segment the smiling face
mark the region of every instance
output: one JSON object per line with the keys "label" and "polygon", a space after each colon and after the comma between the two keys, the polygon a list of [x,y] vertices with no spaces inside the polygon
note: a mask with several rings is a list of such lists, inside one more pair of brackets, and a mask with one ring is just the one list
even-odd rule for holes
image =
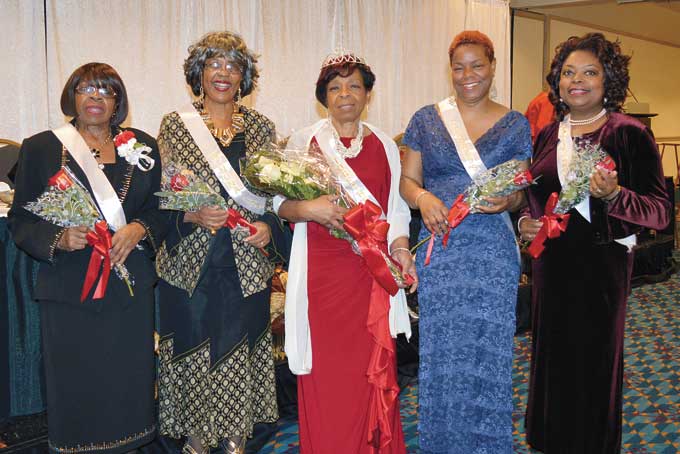
{"label": "smiling face", "polygon": [[78,123],[84,126],[99,126],[108,125],[114,112],[116,105],[116,97],[108,95],[105,97],[97,90],[90,94],[82,93],[85,87],[91,86],[98,87],[96,82],[86,80],[82,80],[76,87],[75,96],[75,107]]}
{"label": "smiling face", "polygon": [[326,99],[329,115],[337,121],[344,123],[358,121],[364,108],[368,101],[369,95],[369,91],[366,90],[361,73],[359,69],[356,69],[346,77],[338,76],[333,79],[327,84],[326,91]]}
{"label": "smiling face", "polygon": [[451,57],[452,80],[454,89],[456,93],[456,98],[465,102],[474,103],[487,97],[494,77],[496,63],[490,61],[485,52],[484,46],[477,44],[463,44],[456,48]]}
{"label": "smiling face", "polygon": [[214,57],[206,60],[202,76],[202,85],[206,99],[219,104],[227,104],[233,102],[238,92],[240,84],[242,80],[242,70],[233,62],[223,57]]}
{"label": "smiling face", "polygon": [[569,107],[571,114],[580,117],[589,117],[598,113],[603,108],[604,86],[604,68],[595,55],[588,51],[576,50],[570,54],[564,62],[560,75],[559,86],[559,94],[563,101]]}

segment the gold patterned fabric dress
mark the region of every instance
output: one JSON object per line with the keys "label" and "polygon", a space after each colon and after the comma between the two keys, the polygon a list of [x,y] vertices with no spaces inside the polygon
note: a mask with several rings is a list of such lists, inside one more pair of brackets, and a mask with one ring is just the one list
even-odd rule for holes
{"label": "gold patterned fabric dress", "polygon": [[[183,223],[183,213],[174,213],[170,231],[157,256],[157,270],[161,281],[158,288],[161,332],[159,387],[160,433],[177,439],[190,435],[200,437],[203,444],[215,446],[223,439],[252,435],[253,425],[260,422],[273,422],[278,418],[269,316],[270,282],[274,267],[260,252],[242,241],[249,234],[222,228],[213,237],[208,230],[192,224]],[[177,113],[164,116],[158,140],[163,162],[170,160],[193,171],[197,177],[209,184],[225,198],[229,207],[238,210],[249,222],[262,221],[270,224],[274,237],[280,229],[280,221],[271,210],[271,199],[267,202],[268,212],[261,216],[251,212],[235,203],[221,186]],[[240,174],[239,161],[249,153],[270,141],[274,132],[273,124],[265,117],[255,111],[241,107],[246,130],[237,134],[228,146],[218,144],[234,169]]]}

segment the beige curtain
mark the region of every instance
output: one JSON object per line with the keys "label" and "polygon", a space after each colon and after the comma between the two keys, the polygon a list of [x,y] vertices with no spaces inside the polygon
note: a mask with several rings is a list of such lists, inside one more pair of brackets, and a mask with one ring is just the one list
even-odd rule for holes
{"label": "beige curtain", "polygon": [[48,90],[47,85],[48,72],[46,67],[45,54],[44,11],[43,0],[0,0],[0,33],[2,37],[0,48],[0,119],[0,138],[9,139],[20,142],[24,138],[46,128],[48,122],[47,105]]}
{"label": "beige curtain", "polygon": [[412,114],[422,106],[438,101],[449,94],[451,89],[447,50],[452,37],[465,27],[477,28],[490,35],[496,44],[498,64],[495,88],[497,99],[506,104],[509,99],[509,18],[507,2],[498,0],[84,0],[1,0],[0,26],[10,26],[19,46],[2,46],[3,65],[14,70],[0,73],[1,86],[17,89],[0,91],[0,136],[18,139],[64,122],[58,102],[62,88],[72,70],[89,61],[105,61],[118,70],[127,87],[131,104],[131,114],[127,123],[156,135],[162,115],[191,101],[181,68],[189,45],[207,32],[226,29],[238,32],[260,56],[258,65],[261,71],[259,89],[245,101],[274,120],[280,135],[286,135],[315,121],[326,114],[314,99],[314,86],[322,60],[337,47],[341,46],[364,56],[376,74],[377,79],[366,120],[394,135],[404,130]]}

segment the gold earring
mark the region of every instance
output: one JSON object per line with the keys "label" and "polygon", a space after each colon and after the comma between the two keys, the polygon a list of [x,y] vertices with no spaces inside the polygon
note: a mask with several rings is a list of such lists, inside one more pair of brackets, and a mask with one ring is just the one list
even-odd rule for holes
{"label": "gold earring", "polygon": [[204,96],[205,98],[203,87],[201,83],[199,90],[199,94],[198,98],[201,103],[204,101]]}

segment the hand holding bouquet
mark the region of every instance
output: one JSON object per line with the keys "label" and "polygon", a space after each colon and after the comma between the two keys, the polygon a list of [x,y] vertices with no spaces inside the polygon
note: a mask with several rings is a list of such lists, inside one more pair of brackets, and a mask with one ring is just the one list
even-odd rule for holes
{"label": "hand holding bouquet", "polygon": [[[26,210],[53,224],[66,228],[84,226],[90,229],[87,235],[88,244],[93,247],[93,250],[85,280],[81,293],[81,302],[85,300],[94,283],[101,267],[101,275],[92,299],[101,299],[105,293],[111,268],[110,252],[112,235],[97,206],[90,194],[67,166],[64,166],[53,176],[48,181],[48,188],[38,199],[25,205]],[[134,281],[124,264],[118,264],[112,267],[119,278],[126,283],[131,296],[133,292]]]}
{"label": "hand holding bouquet", "polygon": [[[161,199],[160,205],[161,209],[189,212],[195,212],[205,207],[217,207],[227,212],[227,216],[224,226],[231,230],[242,229],[253,235],[257,232],[256,227],[247,221],[237,210],[227,207],[226,200],[209,185],[200,179],[192,171],[172,162],[170,162],[163,166],[162,191],[154,193]],[[270,255],[263,248],[259,248],[260,252],[266,256]],[[215,235],[215,231],[211,229],[211,234]]]}
{"label": "hand holding bouquet", "polygon": [[597,145],[587,141],[574,141],[574,151],[561,193],[553,192],[549,197],[544,210],[544,215],[539,219],[543,224],[527,250],[534,259],[538,258],[545,248],[544,242],[549,238],[557,238],[566,230],[570,215],[566,213],[589,197],[590,189],[590,180],[594,172],[598,169],[610,171],[615,170],[616,166],[612,158]]}
{"label": "hand holding bouquet", "polygon": [[[247,161],[243,171],[243,175],[251,185],[263,191],[273,195],[281,195],[292,200],[312,200],[324,195],[338,196],[337,204],[345,208],[351,208],[357,204],[343,191],[339,182],[332,172],[318,145],[314,144],[308,150],[287,149],[274,144],[270,144],[251,155]],[[342,229],[331,229],[331,233],[334,237],[351,241],[351,237]]]}
{"label": "hand holding bouquet", "polygon": [[574,151],[566,177],[566,182],[562,187],[554,212],[558,214],[564,214],[587,198],[590,193],[590,180],[593,174],[598,168],[601,169],[611,171],[615,170],[615,164],[611,157],[605,152],[601,148],[598,144],[593,144],[589,141],[588,140],[575,141]]}
{"label": "hand holding bouquet", "polygon": [[318,145],[314,144],[307,150],[287,149],[271,144],[250,156],[243,171],[243,175],[251,185],[265,192],[275,195],[280,195],[293,200],[312,200],[324,195],[338,195],[338,204],[350,210],[344,215],[343,230],[331,229],[331,234],[337,238],[344,239],[352,243],[353,250],[365,259],[373,275],[390,294],[396,294],[399,286],[407,286],[413,283],[412,276],[402,274],[401,266],[387,253],[386,237],[389,225],[386,221],[378,219],[382,210],[371,202],[356,204],[342,189]]}
{"label": "hand holding bouquet", "polygon": [[[448,213],[447,219],[448,223],[448,231],[443,235],[442,243],[446,248],[451,230],[457,227],[469,214],[482,212],[481,207],[489,206],[486,198],[504,197],[523,189],[534,183],[534,179],[529,170],[525,169],[523,161],[515,160],[509,160],[479,174],[462,194],[458,195]],[[425,265],[429,265],[434,243],[434,234],[432,234],[413,247],[413,251],[429,240],[425,261]]]}

